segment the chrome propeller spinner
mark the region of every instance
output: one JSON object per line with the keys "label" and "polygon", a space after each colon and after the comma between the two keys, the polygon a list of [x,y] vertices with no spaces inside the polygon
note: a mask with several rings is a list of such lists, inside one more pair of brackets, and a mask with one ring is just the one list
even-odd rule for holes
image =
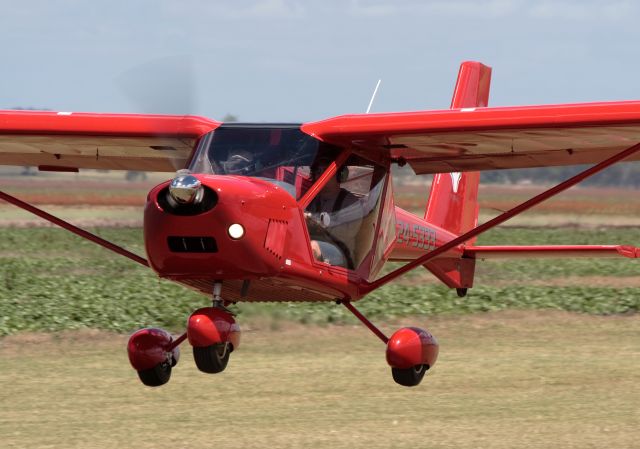
{"label": "chrome propeller spinner", "polygon": [[192,175],[190,171],[185,169],[186,170],[180,170],[176,173],[176,177],[172,180],[169,186],[169,192],[172,198],[179,204],[197,204],[202,201],[204,190],[202,187],[202,183],[196,177]]}

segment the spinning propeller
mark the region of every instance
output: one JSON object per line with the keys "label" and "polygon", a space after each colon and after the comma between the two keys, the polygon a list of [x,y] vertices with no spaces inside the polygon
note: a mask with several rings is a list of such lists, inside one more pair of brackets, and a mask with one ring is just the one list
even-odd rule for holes
{"label": "spinning propeller", "polygon": [[[193,58],[186,55],[178,55],[150,60],[125,71],[115,78],[115,82],[123,94],[134,106],[139,113],[154,114],[189,115],[196,110],[195,91],[195,71]],[[177,171],[185,169],[187,159],[169,144],[165,145],[160,144],[156,147],[160,151],[174,152],[176,154],[169,158],[173,167]],[[157,135],[160,140],[163,136],[161,130],[159,122]]]}

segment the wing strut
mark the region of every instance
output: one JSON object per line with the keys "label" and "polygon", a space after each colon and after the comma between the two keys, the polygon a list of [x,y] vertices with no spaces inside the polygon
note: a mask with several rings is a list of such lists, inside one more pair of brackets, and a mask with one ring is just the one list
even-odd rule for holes
{"label": "wing strut", "polygon": [[18,199],[4,192],[0,191],[0,199],[4,200],[14,205],[40,217],[77,235],[116,253],[126,257],[144,266],[149,266],[147,260],[125,249],[71,224],[40,209]]}
{"label": "wing strut", "polygon": [[351,149],[344,149],[321,175],[298,202],[301,209],[305,210],[318,193],[327,183],[330,178],[334,176],[337,171],[347,160],[351,153]]}
{"label": "wing strut", "polygon": [[500,215],[433,250],[398,269],[370,283],[365,284],[361,289],[361,293],[365,295],[389,282],[403,274],[421,265],[455,247],[475,237],[521,213],[557,194],[577,184],[587,178],[624,159],[639,151],[640,151],[640,143],[639,143],[583,171],[552,188],[516,206]]}

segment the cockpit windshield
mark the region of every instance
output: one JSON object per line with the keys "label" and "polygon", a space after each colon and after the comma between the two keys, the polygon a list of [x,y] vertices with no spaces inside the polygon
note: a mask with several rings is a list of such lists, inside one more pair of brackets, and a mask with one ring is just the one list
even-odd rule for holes
{"label": "cockpit windshield", "polygon": [[249,176],[272,182],[284,188],[296,198],[300,197],[307,187],[303,181],[308,180],[308,171],[317,154],[320,142],[312,137],[302,132],[298,125],[263,126],[255,125],[223,125],[203,138],[189,168],[193,173],[207,173],[221,175],[230,175]]}

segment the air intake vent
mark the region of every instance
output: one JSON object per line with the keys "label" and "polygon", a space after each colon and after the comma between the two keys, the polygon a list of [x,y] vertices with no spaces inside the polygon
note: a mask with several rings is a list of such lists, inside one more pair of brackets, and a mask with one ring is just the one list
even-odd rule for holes
{"label": "air intake vent", "polygon": [[202,253],[214,253],[218,251],[217,245],[215,239],[211,237],[196,237],[188,236],[190,237],[169,236],[167,239],[169,249],[173,252]]}
{"label": "air intake vent", "polygon": [[269,222],[266,238],[263,246],[274,256],[278,259],[283,258],[288,223],[287,221],[270,219]]}

